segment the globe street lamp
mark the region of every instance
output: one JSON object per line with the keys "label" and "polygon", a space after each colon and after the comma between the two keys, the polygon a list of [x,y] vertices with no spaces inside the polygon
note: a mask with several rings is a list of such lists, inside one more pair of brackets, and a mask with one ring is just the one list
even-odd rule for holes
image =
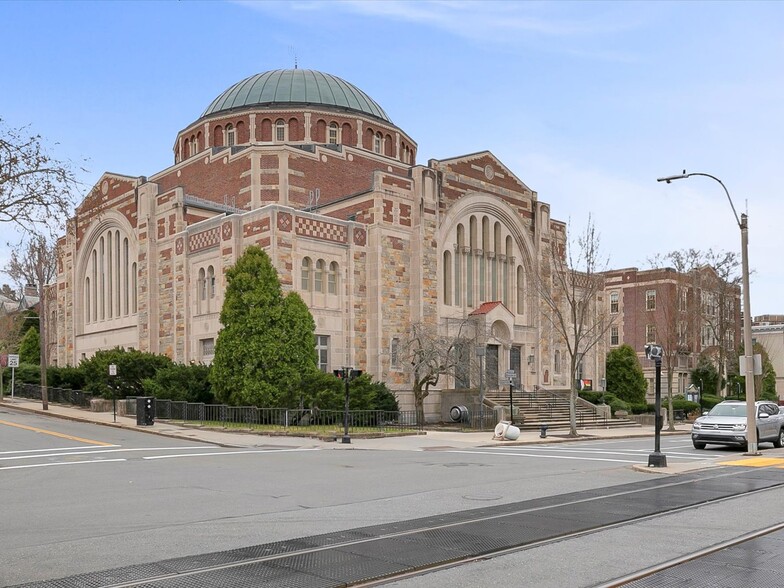
{"label": "globe street lamp", "polygon": [[719,183],[724,190],[729,202],[741,233],[742,275],[744,321],[743,325],[744,339],[744,372],[746,385],[747,447],[748,454],[758,454],[757,448],[756,413],[752,340],[752,319],[750,307],[748,250],[748,218],[747,214],[741,214],[739,218],[726,186],[716,177],[710,174],[693,172],[688,174],[684,169],[682,174],[659,178],[656,181],[669,183],[674,180],[685,179],[694,176],[702,176],[710,178]]}

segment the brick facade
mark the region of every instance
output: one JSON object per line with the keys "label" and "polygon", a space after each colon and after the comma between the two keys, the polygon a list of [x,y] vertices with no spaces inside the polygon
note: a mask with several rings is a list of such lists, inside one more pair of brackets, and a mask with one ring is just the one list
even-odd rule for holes
{"label": "brick facade", "polygon": [[[226,272],[249,245],[259,244],[270,254],[285,290],[299,291],[314,316],[317,334],[329,338],[329,369],[350,365],[365,370],[397,391],[403,408],[412,408],[411,377],[403,365],[391,365],[392,340],[402,341],[413,323],[431,323],[448,333],[487,300],[506,298],[505,312],[480,316],[476,327],[499,352],[498,372],[510,369],[510,349],[536,359],[523,371],[524,388],[564,386],[569,379],[553,377],[553,349],[562,347],[540,316],[544,307],[533,286],[533,272],[545,271],[550,248],[565,243],[565,224],[550,219],[550,207],[488,151],[416,165],[416,144],[399,127],[364,114],[339,112],[329,108],[287,108],[272,104],[201,119],[186,127],[174,141],[175,164],[146,178],[105,174],[77,210],[59,244],[62,257],[57,279],[56,362],[72,365],[99,349],[119,345],[167,355],[177,362],[210,361],[210,342],[217,338]],[[92,271],[101,285],[111,284],[117,315],[92,320],[91,308],[105,304],[106,294],[94,289]],[[479,226],[491,232],[484,242],[457,246],[457,233]],[[101,234],[114,230],[114,254],[101,256]],[[440,414],[438,389],[433,391],[426,407],[429,415]],[[287,120],[287,140],[275,141],[276,120]],[[340,144],[327,144],[329,123],[340,126]],[[234,147],[225,146],[226,124],[235,128]],[[323,268],[321,290],[315,292],[316,268]],[[375,133],[383,135],[381,153],[375,152]],[[303,283],[303,264],[312,264],[308,280]],[[185,149],[195,140],[200,151],[192,155]],[[439,388],[453,387],[453,378],[444,378]],[[600,379],[601,372],[585,374]]]}

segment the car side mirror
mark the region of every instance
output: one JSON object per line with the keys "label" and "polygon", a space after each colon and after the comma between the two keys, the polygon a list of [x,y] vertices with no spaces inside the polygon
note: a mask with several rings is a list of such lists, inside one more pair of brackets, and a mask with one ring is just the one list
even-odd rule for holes
{"label": "car side mirror", "polygon": [[758,415],[758,418],[762,419],[766,419],[769,418],[770,415],[766,413],[763,412]]}
{"label": "car side mirror", "polygon": [[702,412],[702,416],[705,416],[709,414],[709,411],[707,410],[703,410]]}

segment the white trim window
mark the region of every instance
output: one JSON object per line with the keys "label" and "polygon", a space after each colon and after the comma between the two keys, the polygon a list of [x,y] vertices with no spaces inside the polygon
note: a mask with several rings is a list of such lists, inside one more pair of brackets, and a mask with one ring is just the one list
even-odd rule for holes
{"label": "white trim window", "polygon": [[325,335],[316,335],[316,349],[318,360],[318,369],[324,373],[328,373],[329,363],[329,336]]}
{"label": "white trim window", "polygon": [[234,146],[236,143],[236,131],[233,125],[230,123],[226,125],[225,132],[225,144],[230,147]]}

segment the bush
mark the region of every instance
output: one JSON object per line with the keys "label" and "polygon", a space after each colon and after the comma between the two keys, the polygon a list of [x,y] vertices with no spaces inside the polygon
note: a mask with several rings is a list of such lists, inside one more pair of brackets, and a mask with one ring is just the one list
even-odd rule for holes
{"label": "bush", "polygon": [[645,403],[630,403],[630,412],[633,414],[645,414],[654,413],[653,406]]}
{"label": "bush", "polygon": [[77,367],[69,366],[57,367],[59,366],[49,366],[47,369],[47,384],[52,387],[66,389],[79,390],[83,390],[85,383],[84,373]]}
{"label": "bush", "polygon": [[162,399],[198,403],[213,404],[215,400],[209,380],[210,366],[201,364],[174,364],[158,369],[152,378],[145,378],[142,382],[144,395]]}
{"label": "bush", "polygon": [[[116,389],[118,398],[124,398],[128,396],[144,396],[144,390],[142,381],[147,378],[153,378],[158,370],[173,365],[172,361],[166,356],[143,352],[136,350],[127,351],[122,348],[117,347],[113,349],[97,351],[94,356],[81,362],[79,368],[86,383],[83,390],[111,399],[113,389]],[[117,365],[117,376],[109,376],[109,364]]]}
{"label": "bush", "polygon": [[602,399],[604,399],[604,403],[608,403],[607,398],[609,396],[615,397],[614,395],[600,391],[582,391],[577,395],[585,400],[593,404],[597,405],[602,403]]}
{"label": "bush", "polygon": [[[700,412],[700,404],[696,402],[686,400],[681,396],[674,396],[673,399],[673,410],[683,410],[687,414],[694,412]],[[665,398],[662,402],[662,407],[668,407],[669,405]]]}
{"label": "bush", "polygon": [[708,410],[712,409],[715,405],[723,401],[724,399],[718,396],[714,395],[705,394],[701,396],[700,405],[703,409]]}
{"label": "bush", "polygon": [[630,405],[626,402],[614,396],[608,403],[610,405],[613,416],[618,410],[629,411]]}

